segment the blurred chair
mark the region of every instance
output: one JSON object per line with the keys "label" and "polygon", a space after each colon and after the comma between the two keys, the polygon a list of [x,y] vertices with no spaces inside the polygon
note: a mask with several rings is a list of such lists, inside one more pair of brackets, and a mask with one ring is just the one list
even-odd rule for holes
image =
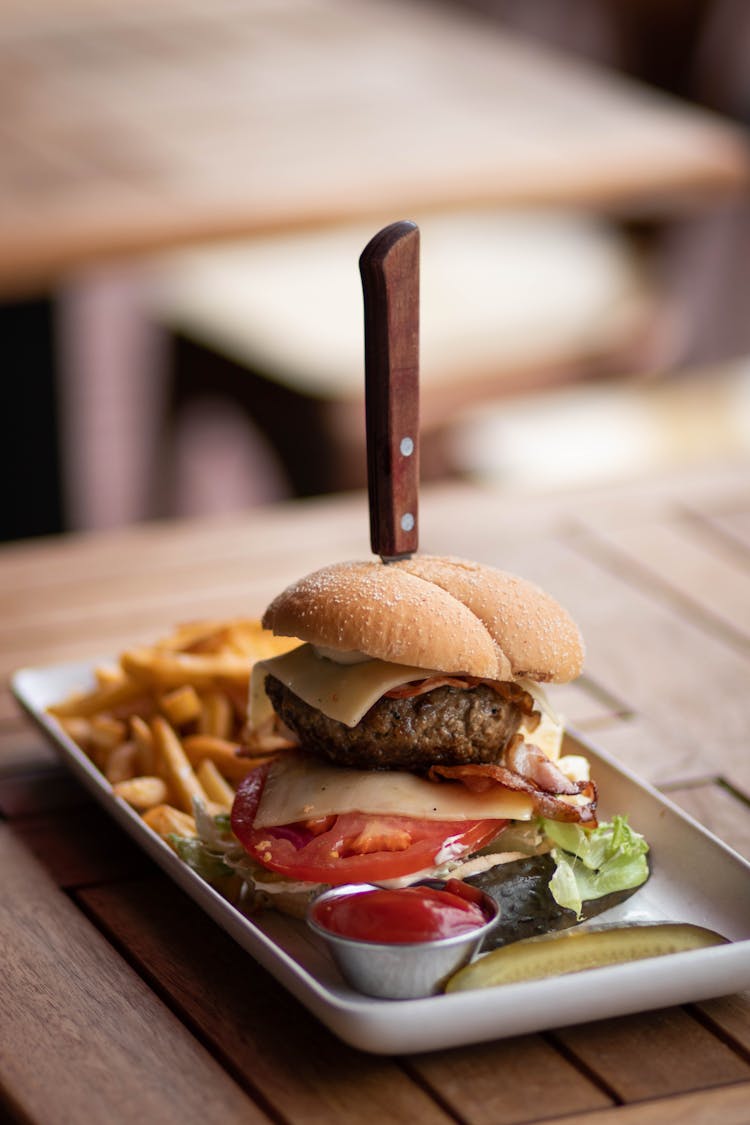
{"label": "blurred chair", "polygon": [[647,382],[615,381],[585,386],[571,385],[540,396],[521,396],[508,403],[463,416],[451,436],[456,456],[472,479],[498,484],[520,493],[582,487],[648,477],[720,459],[746,458],[750,447],[750,359],[746,356],[721,364],[652,376]]}
{"label": "blurred chair", "polygon": [[[422,475],[425,480],[456,471],[446,437],[463,411],[529,390],[557,386],[590,377],[628,373],[668,362],[683,335],[638,247],[609,224],[588,216],[503,210],[416,216],[421,232],[421,317]],[[266,438],[293,494],[304,495],[359,487],[365,484],[362,297],[357,264],[360,251],[382,223],[273,237],[175,254],[154,263],[150,276],[152,313],[177,339],[167,452],[178,444],[182,412],[197,401],[231,400]],[[193,434],[200,429],[200,408],[190,411]]]}

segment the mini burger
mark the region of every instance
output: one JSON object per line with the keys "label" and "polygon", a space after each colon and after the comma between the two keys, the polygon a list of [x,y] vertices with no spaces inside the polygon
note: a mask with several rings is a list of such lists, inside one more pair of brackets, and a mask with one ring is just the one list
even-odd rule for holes
{"label": "mini burger", "polygon": [[276,635],[298,638],[300,645],[284,655],[257,664],[252,671],[248,729],[249,753],[281,733],[288,747],[249,774],[238,788],[230,824],[244,851],[242,874],[252,893],[284,909],[295,909],[323,887],[360,881],[398,888],[429,877],[462,877],[521,856],[549,849],[542,825],[553,822],[595,828],[596,793],[584,758],[560,755],[562,728],[546,701],[541,684],[569,682],[582,671],[582,639],[570,615],[547,593],[517,576],[461,559],[416,556],[393,562],[346,562],[322,569],[289,586],[268,607],[262,623]]}

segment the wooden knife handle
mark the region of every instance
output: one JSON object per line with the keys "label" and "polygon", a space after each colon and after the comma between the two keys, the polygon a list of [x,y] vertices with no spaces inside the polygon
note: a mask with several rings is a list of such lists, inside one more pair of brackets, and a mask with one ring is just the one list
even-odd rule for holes
{"label": "wooden knife handle", "polygon": [[369,507],[372,550],[386,561],[414,553],[418,547],[419,421],[419,230],[414,222],[399,221],[381,230],[366,246],[360,258],[365,317],[365,397]]}

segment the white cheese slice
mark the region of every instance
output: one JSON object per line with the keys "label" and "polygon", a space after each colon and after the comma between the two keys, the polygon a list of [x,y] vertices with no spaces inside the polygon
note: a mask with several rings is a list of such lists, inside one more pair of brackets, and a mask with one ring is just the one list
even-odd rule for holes
{"label": "white cheese slice", "polygon": [[563,724],[550,717],[548,713],[542,712],[540,721],[534,730],[529,730],[526,718],[522,721],[518,732],[522,737],[524,741],[542,750],[545,755],[553,761],[559,760],[564,730]]}
{"label": "white cheese slice", "polygon": [[316,656],[311,645],[305,644],[281,656],[256,663],[252,671],[248,718],[252,726],[259,727],[273,712],[264,688],[266,675],[271,674],[305,702],[331,718],[353,728],[383,694],[394,687],[435,674],[429,670],[371,659],[353,664],[344,664]]}
{"label": "white cheese slice", "polygon": [[255,827],[270,827],[318,817],[355,811],[383,815],[402,815],[431,820],[507,819],[528,820],[533,817],[533,803],[529,794],[505,790],[496,785],[484,793],[473,793],[459,782],[432,782],[403,771],[365,771],[326,766],[301,755],[286,755],[274,763],[269,772],[255,821]]}

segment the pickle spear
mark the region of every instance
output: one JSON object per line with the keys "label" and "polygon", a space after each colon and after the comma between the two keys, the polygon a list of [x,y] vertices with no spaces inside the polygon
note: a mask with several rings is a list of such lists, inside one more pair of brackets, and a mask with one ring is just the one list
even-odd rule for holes
{"label": "pickle spear", "polygon": [[555,862],[550,854],[528,857],[498,866],[482,874],[468,877],[465,881],[488,894],[497,901],[500,907],[500,920],[484,941],[484,950],[574,926],[618,905],[635,893],[635,887],[615,892],[584,902],[580,918],[571,910],[560,906],[555,900],[550,890],[550,882],[555,871]]}
{"label": "pickle spear", "polygon": [[540,979],[674,953],[706,948],[727,943],[727,939],[712,931],[692,924],[660,922],[573,929],[522,940],[487,953],[457,972],[446,984],[447,993]]}

